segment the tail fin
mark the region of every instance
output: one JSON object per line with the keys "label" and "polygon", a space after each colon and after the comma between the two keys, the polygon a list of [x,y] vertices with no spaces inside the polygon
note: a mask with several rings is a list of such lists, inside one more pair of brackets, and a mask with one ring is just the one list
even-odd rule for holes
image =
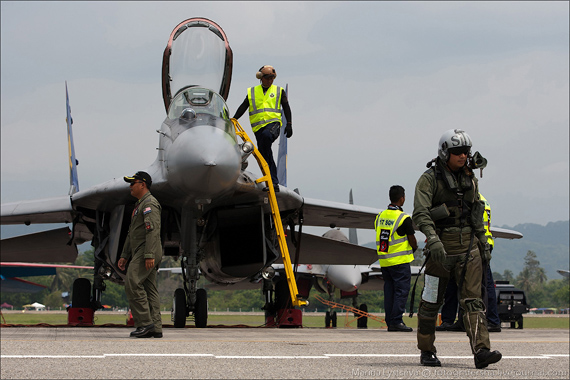
{"label": "tail fin", "polygon": [[[280,138],[279,143],[278,157],[277,164],[277,175],[279,182],[282,186],[287,186],[287,139],[285,135],[285,128],[281,128]],[[286,125],[287,121],[283,112],[282,117],[283,125]],[[288,83],[285,89],[285,94],[289,100],[288,87]]]}
{"label": "tail fin", "polygon": [[[358,245],[357,231],[356,228],[349,228],[349,242],[353,244]],[[350,189],[349,198],[349,204],[354,204],[353,200],[353,196],[352,189]]]}
{"label": "tail fin", "polygon": [[70,185],[69,196],[79,191],[78,178],[77,168],[78,162],[76,159],[74,147],[72,128],[73,121],[71,115],[71,109],[69,103],[69,99],[67,85],[66,81],[66,120],[67,126],[68,148],[69,159],[70,177]]}

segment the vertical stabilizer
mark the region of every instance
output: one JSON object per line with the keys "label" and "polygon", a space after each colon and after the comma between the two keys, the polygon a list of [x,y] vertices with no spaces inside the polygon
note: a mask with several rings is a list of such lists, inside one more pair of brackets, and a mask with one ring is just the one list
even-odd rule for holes
{"label": "vertical stabilizer", "polygon": [[67,85],[66,81],[66,117],[67,129],[68,147],[68,151],[70,174],[70,185],[69,196],[79,191],[77,168],[78,162],[75,155],[72,127],[73,121],[71,115],[71,110],[70,106]]}
{"label": "vertical stabilizer", "polygon": [[[357,231],[356,228],[349,228],[349,242],[353,244],[358,245]],[[352,189],[350,189],[349,198],[349,204],[354,204],[353,200],[353,196]]]}
{"label": "vertical stabilizer", "polygon": [[[278,152],[277,167],[277,175],[279,182],[279,184],[286,187],[287,185],[287,139],[285,135],[285,128],[282,127],[280,133],[279,148]],[[284,127],[287,123],[286,117],[282,111],[282,124]],[[289,100],[288,87],[288,83],[285,89],[285,94]]]}

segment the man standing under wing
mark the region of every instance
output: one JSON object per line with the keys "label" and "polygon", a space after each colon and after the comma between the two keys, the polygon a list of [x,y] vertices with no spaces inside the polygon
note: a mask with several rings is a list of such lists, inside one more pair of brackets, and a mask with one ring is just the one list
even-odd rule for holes
{"label": "man standing under wing", "polygon": [[490,341],[486,323],[484,303],[481,298],[482,260],[490,261],[491,257],[489,246],[483,225],[484,204],[480,201],[477,180],[468,164],[472,142],[468,134],[459,129],[452,129],[445,132],[440,139],[438,149],[438,157],[428,164],[428,168],[419,179],[415,190],[413,220],[427,239],[428,253],[425,274],[425,283],[418,311],[418,328],[417,335],[418,347],[421,351],[420,363],[425,366],[441,366],[434,343],[436,320],[452,271],[460,289],[460,306],[464,311],[464,323],[474,357],[476,368],[484,368],[499,361],[502,357],[500,351],[490,351]]}
{"label": "man standing under wing", "polygon": [[150,190],[152,179],[148,173],[140,171],[131,177],[124,177],[125,181],[130,183],[131,195],[138,199],[132,214],[130,225],[121,256],[118,262],[118,267],[124,271],[128,260],[130,260],[125,281],[125,290],[133,317],[136,329],[129,336],[140,338],[147,338],[151,337],[162,338],[162,325],[160,311],[160,301],[157,286],[157,271],[162,258],[162,248],[160,235],[161,227],[161,207],[158,201],[151,195]]}
{"label": "man standing under wing", "polygon": [[377,249],[379,260],[384,280],[384,298],[385,320],[389,331],[412,332],[412,328],[405,325],[402,318],[410,289],[411,273],[410,263],[414,260],[413,252],[417,249],[417,242],[414,235],[415,231],[410,216],[403,212],[402,206],[405,202],[405,191],[402,186],[394,185],[389,190],[390,203],[387,210],[382,211],[377,217],[375,222]]}

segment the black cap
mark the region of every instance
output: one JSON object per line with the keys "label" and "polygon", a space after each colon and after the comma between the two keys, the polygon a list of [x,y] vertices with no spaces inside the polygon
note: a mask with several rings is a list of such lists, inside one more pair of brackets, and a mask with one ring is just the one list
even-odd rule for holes
{"label": "black cap", "polygon": [[138,180],[142,181],[147,184],[147,188],[148,188],[152,185],[152,181],[151,177],[148,173],[141,171],[136,172],[133,176],[125,176],[124,178],[125,182],[129,182],[130,183],[134,182]]}

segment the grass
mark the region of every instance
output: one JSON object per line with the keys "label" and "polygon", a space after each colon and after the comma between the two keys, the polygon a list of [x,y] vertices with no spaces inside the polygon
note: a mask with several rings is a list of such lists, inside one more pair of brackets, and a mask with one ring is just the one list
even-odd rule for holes
{"label": "grass", "polygon": [[[63,312],[59,313],[49,312],[4,312],[3,315],[6,324],[15,325],[35,325],[39,324],[58,325],[67,325],[67,313]],[[254,327],[261,326],[265,323],[263,315],[257,313],[255,314],[210,314],[208,317],[208,325],[213,326],[227,326],[244,325]],[[567,317],[532,317],[524,316],[524,329],[570,329],[570,319]],[[126,325],[126,314],[119,312],[95,312],[95,325],[113,324]],[[324,327],[324,313],[319,313],[315,315],[304,314],[303,319],[303,326],[312,328],[319,327]],[[346,313],[338,312],[337,328],[345,328],[345,324],[347,320]],[[369,318],[368,324],[368,328],[375,329],[385,327],[385,324]],[[404,321],[409,327],[417,328],[417,317],[410,318],[404,315]],[[172,325],[169,312],[163,312],[162,316],[163,324],[168,325]],[[356,328],[356,321],[350,314],[348,320],[350,323],[348,328]],[[188,319],[187,326],[193,326],[193,321]]]}

